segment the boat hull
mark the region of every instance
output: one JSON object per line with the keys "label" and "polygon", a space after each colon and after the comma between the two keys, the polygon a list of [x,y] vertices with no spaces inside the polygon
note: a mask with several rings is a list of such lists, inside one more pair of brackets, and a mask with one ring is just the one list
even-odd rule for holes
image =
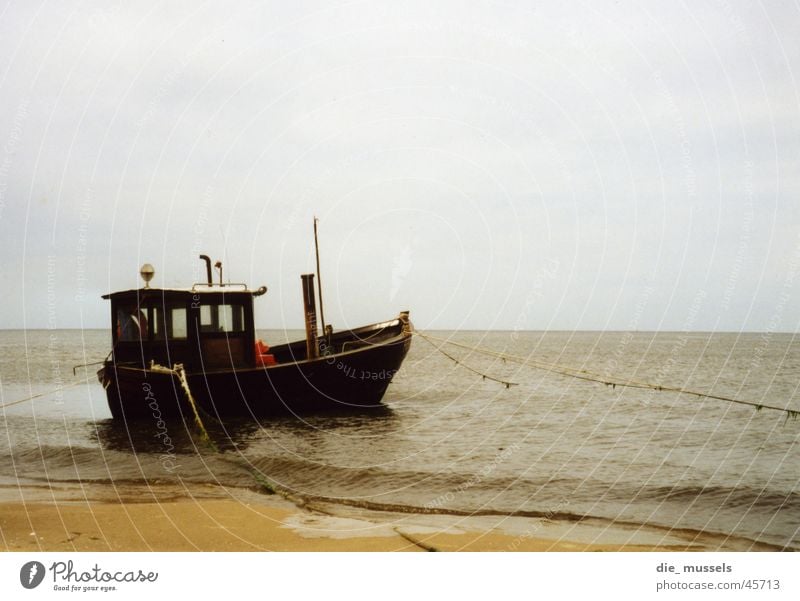
{"label": "boat hull", "polygon": [[[129,420],[156,419],[179,416],[186,420],[193,419],[195,407],[200,415],[210,415],[218,419],[276,414],[363,410],[380,406],[387,388],[400,367],[409,349],[412,333],[410,323],[400,319],[338,335],[337,348],[359,347],[310,360],[290,361],[267,367],[186,371],[185,377],[191,396],[191,401],[177,372],[157,366],[153,368],[107,362],[97,375],[105,387],[110,409],[115,419]],[[278,356],[290,354],[299,343],[273,349]],[[371,341],[368,332],[380,332]],[[342,340],[349,335],[351,340]]]}

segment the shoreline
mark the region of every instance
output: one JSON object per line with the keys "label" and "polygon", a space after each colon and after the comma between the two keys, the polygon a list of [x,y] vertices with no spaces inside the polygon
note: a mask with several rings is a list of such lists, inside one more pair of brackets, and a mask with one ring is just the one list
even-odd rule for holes
{"label": "shoreline", "polygon": [[12,552],[47,551],[107,552],[112,551],[282,551],[493,551],[526,552],[715,551],[776,550],[770,546],[725,536],[639,525],[605,523],[590,518],[579,522],[511,517],[499,520],[494,518],[355,511],[325,503],[296,501],[282,496],[208,485],[114,485],[115,498],[109,498],[107,485],[86,484],[63,487],[16,488],[17,498],[9,499],[8,488],[0,505],[0,550]]}

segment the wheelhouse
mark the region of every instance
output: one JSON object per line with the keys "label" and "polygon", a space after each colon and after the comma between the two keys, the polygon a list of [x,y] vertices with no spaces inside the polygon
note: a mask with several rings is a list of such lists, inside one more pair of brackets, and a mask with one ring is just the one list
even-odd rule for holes
{"label": "wheelhouse", "polygon": [[243,286],[233,284],[221,285],[199,284],[189,289],[166,289],[146,288],[123,291],[102,296],[111,301],[111,315],[113,343],[112,354],[114,363],[135,364],[147,367],[154,363],[169,366],[179,363],[192,370],[207,370],[254,367],[256,362],[253,297],[264,293],[265,289],[252,291]]}

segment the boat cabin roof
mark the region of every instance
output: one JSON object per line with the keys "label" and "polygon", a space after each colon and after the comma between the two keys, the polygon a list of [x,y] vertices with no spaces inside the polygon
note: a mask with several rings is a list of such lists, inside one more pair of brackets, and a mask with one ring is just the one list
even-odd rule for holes
{"label": "boat cabin roof", "polygon": [[212,295],[224,296],[229,298],[239,296],[244,297],[261,296],[266,290],[262,288],[257,290],[250,290],[243,284],[231,284],[219,285],[197,284],[189,288],[151,288],[153,287],[124,290],[102,295],[102,299],[115,299],[133,296],[140,297],[145,295],[150,296],[156,296],[161,295],[174,298]]}

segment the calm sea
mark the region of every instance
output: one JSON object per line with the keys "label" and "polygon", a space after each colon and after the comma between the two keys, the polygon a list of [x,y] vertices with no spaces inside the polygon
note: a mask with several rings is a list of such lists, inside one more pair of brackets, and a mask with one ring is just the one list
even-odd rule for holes
{"label": "calm sea", "polygon": [[[563,377],[452,348],[447,351],[474,369],[517,384],[508,388],[458,366],[422,338],[415,338],[409,357],[384,398],[386,410],[376,414],[276,418],[212,428],[220,453],[209,451],[187,432],[171,432],[171,456],[146,423],[138,433],[113,423],[92,367],[84,384],[0,411],[0,498],[75,499],[89,487],[117,499],[121,490],[148,484],[201,485],[211,495],[226,496],[231,489],[253,489],[253,472],[300,496],[322,498],[331,506],[368,511],[534,518],[580,520],[588,516],[612,523],[641,524],[724,535],[800,550],[800,422],[777,412],[661,392],[615,388]],[[435,332],[439,337],[596,372],[621,375],[800,410],[800,338],[785,334],[558,332]],[[106,331],[0,331],[0,405],[75,381],[71,366],[103,359],[110,348]],[[285,341],[284,333],[260,332],[267,342]]]}

